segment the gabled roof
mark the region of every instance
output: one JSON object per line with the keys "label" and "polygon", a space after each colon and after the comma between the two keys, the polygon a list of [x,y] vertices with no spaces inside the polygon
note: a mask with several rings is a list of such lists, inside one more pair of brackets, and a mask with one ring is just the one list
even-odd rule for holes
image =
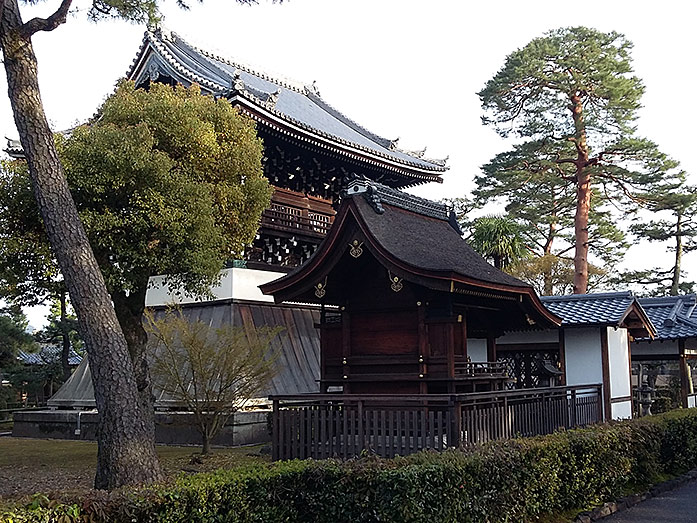
{"label": "gabled roof", "polygon": [[304,85],[285,79],[277,78],[240,63],[216,55],[193,46],[174,33],[158,30],[146,31],[142,45],[126,77],[139,84],[165,76],[185,85],[196,83],[206,92],[226,97],[261,124],[295,137],[302,141],[357,160],[380,166],[420,181],[442,181],[439,174],[447,170],[446,160],[435,160],[424,158],[424,151],[409,152],[398,149],[397,141],[384,138],[369,131],[337,110],[322,99],[316,87]]}
{"label": "gabled roof", "polygon": [[327,276],[347,250],[346,235],[355,229],[364,245],[377,260],[397,277],[434,290],[520,303],[530,325],[549,327],[559,325],[560,319],[543,307],[531,286],[493,267],[462,239],[460,230],[450,210],[444,205],[411,195],[368,180],[359,180],[350,184],[328,235],[311,258],[292,273],[260,287],[265,294],[272,294],[277,302],[286,301],[319,302],[312,294],[313,286]]}
{"label": "gabled roof", "polygon": [[697,337],[697,297],[694,293],[689,295],[648,298],[638,298],[641,304],[657,329],[656,339],[663,340]]}
{"label": "gabled roof", "polygon": [[545,296],[540,298],[545,307],[563,319],[562,326],[599,326],[628,327],[635,337],[642,336],[653,337],[656,332],[655,327],[635,296],[630,291],[590,294],[578,294],[562,296]]}
{"label": "gabled roof", "polygon": [[[182,314],[188,321],[200,321],[216,329],[232,324],[250,333],[257,329],[267,327],[283,327],[283,331],[272,341],[272,348],[277,354],[278,368],[267,389],[258,393],[258,397],[264,397],[270,394],[295,394],[319,391],[317,380],[320,374],[319,355],[319,336],[313,325],[319,320],[319,312],[316,308],[300,307],[282,307],[254,302],[245,302],[234,300],[220,300],[218,301],[181,305]],[[90,369],[86,357],[71,376],[48,402],[48,407],[95,407],[95,402]],[[175,406],[177,402],[155,385],[155,407],[168,407]],[[154,307],[156,319],[164,314],[165,307]]]}
{"label": "gabled roof", "polygon": [[[19,350],[17,354],[18,361],[25,365],[44,365],[59,362],[61,357],[62,347],[55,345],[44,345],[39,352],[32,353]],[[82,360],[81,356],[71,349],[68,358],[68,364],[71,366],[78,366]]]}

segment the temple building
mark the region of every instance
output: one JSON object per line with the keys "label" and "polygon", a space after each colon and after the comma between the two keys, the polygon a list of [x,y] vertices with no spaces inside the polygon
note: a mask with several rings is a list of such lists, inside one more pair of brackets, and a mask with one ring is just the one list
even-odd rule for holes
{"label": "temple building", "polygon": [[264,213],[258,235],[245,254],[247,268],[286,269],[300,265],[313,253],[331,225],[335,213],[334,208],[350,181],[357,177],[365,177],[390,187],[402,189],[430,182],[442,182],[441,176],[447,169],[445,160],[426,159],[423,151],[403,151],[398,146],[398,140],[387,139],[374,134],[333,107],[322,98],[316,86],[274,77],[250,67],[195,47],[174,33],[159,30],[145,32],[142,45],[126,77],[144,88],[151,82],[185,85],[198,84],[204,94],[225,98],[257,123],[257,131],[264,144],[264,173],[275,188],[270,208]]}
{"label": "temple building", "polygon": [[509,379],[504,367],[493,360],[473,364],[468,354],[468,338],[482,338],[488,341],[490,354],[495,354],[495,339],[507,331],[551,329],[558,327],[562,320],[543,306],[532,287],[490,265],[465,242],[453,214],[442,204],[419,198],[368,180],[351,182],[329,235],[312,258],[293,273],[260,287],[263,293],[273,295],[276,302],[301,302],[321,305],[321,388],[324,393],[331,388],[350,394],[434,394],[502,390]]}

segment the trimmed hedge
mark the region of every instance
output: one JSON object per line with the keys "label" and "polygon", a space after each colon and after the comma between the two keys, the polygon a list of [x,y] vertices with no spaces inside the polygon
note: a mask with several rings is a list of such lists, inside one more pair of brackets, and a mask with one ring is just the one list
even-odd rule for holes
{"label": "trimmed hedge", "polygon": [[526,521],[547,513],[583,508],[620,496],[628,491],[697,467],[697,409],[675,411],[649,418],[611,423],[539,437],[497,442],[464,451],[423,452],[407,457],[387,460],[369,456],[348,462],[307,460],[285,462],[236,470],[185,476],[171,484],[106,493],[92,493],[77,499],[50,500],[38,496],[32,505],[0,513],[0,520],[11,523],[63,521],[168,522],[431,522]]}

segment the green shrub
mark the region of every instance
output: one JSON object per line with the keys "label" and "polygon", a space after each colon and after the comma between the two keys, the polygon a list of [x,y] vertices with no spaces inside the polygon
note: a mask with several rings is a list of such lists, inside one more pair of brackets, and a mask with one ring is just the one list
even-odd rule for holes
{"label": "green shrub", "polygon": [[126,522],[357,522],[431,522],[526,521],[547,513],[586,507],[623,494],[630,488],[646,484],[697,467],[697,410],[678,410],[654,417],[611,423],[539,437],[496,442],[462,451],[451,450],[440,453],[429,451],[390,460],[369,456],[347,462],[306,460],[283,462],[181,477],[171,484],[112,492],[94,492],[80,497],[51,500],[38,495],[30,506],[0,512],[0,520],[14,523],[103,521]]}

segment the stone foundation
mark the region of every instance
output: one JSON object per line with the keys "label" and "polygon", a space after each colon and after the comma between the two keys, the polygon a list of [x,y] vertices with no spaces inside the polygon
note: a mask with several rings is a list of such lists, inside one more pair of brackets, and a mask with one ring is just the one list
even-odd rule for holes
{"label": "stone foundation", "polygon": [[[97,411],[63,410],[41,410],[39,411],[19,411],[14,413],[13,437],[89,440],[95,440],[97,429]],[[268,430],[267,418],[269,410],[236,412],[213,440],[213,445],[222,446],[244,445],[262,443],[270,441]],[[156,412],[156,442],[160,444],[173,445],[201,445],[201,438],[196,428],[193,414],[184,412]],[[78,416],[80,427],[78,431]]]}

